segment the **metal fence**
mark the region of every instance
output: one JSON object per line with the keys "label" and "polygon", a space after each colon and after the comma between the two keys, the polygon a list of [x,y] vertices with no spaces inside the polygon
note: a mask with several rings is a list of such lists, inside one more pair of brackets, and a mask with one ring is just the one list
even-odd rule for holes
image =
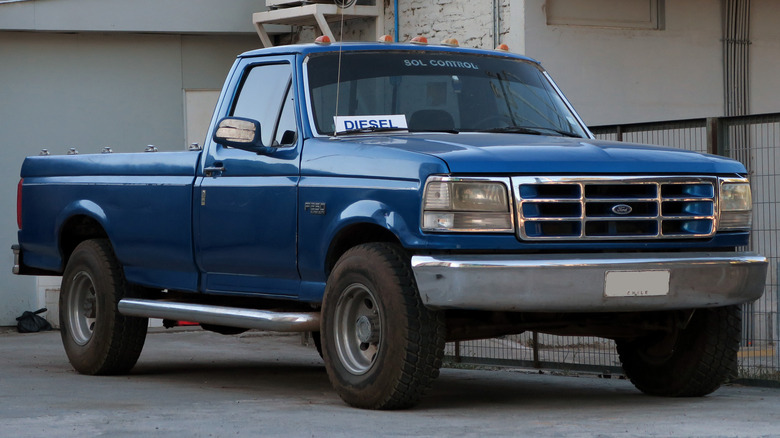
{"label": "metal fence", "polygon": [[[777,345],[780,338],[780,298],[778,294],[778,276],[780,272],[780,205],[777,200],[780,189],[780,114],[711,118],[590,127],[598,139],[659,145],[727,156],[741,161],[749,171],[753,193],[753,229],[748,249],[766,256],[770,262],[764,296],[755,302],[743,306],[743,338],[739,356],[739,378],[780,381],[780,350]],[[533,332],[485,340],[448,343],[445,352],[447,361],[451,363],[509,366],[592,372],[604,374],[621,374],[620,362],[612,341],[594,337],[560,337]]]}

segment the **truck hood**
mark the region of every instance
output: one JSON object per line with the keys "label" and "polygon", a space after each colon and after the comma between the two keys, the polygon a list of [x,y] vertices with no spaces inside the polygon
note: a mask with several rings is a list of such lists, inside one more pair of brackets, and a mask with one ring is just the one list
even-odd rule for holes
{"label": "truck hood", "polygon": [[742,164],[731,159],[672,148],[587,139],[517,134],[475,133],[446,134],[418,133],[385,137],[373,136],[366,143],[388,146],[438,157],[445,162],[453,174],[621,174],[653,173],[678,174],[725,174],[746,173]]}

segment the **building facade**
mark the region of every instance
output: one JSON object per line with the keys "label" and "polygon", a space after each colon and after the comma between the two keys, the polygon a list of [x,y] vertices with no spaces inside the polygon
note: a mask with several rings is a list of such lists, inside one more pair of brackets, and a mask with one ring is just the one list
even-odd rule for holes
{"label": "building facade", "polygon": [[[19,169],[24,156],[37,154],[43,147],[59,155],[74,147],[83,153],[98,152],[107,145],[117,152],[140,151],[150,143],[162,150],[180,150],[193,142],[202,142],[210,113],[226,73],[237,54],[262,45],[253,25],[253,14],[267,9],[264,0],[140,0],[128,3],[117,0],[0,0],[0,130],[3,134],[4,157],[0,201],[8,213],[0,218],[0,246],[9,249],[0,258],[8,269],[0,270],[0,325],[11,325],[20,313],[55,301],[57,279],[41,280],[11,275],[11,244],[16,242],[14,212]],[[402,42],[420,34],[435,43],[453,36],[463,46],[490,48],[505,42],[511,50],[541,60],[588,125],[597,125],[723,116],[729,114],[729,104],[739,96],[744,114],[780,112],[780,3],[770,0],[502,0],[476,2],[465,0],[379,0],[384,10],[379,20],[352,20],[345,22],[342,38],[339,24],[331,23],[338,40],[372,40],[377,33],[394,34]],[[312,41],[321,31],[312,25],[267,27],[275,44]],[[729,12],[739,7],[740,15]],[[374,2],[359,0],[358,5]]]}

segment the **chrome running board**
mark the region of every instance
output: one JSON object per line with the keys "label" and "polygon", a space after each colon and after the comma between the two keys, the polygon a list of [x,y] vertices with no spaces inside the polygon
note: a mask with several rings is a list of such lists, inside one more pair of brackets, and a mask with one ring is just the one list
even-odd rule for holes
{"label": "chrome running board", "polygon": [[223,326],[284,332],[318,332],[320,328],[320,312],[281,312],[209,305],[138,299],[121,299],[118,304],[118,309],[120,313],[126,316],[167,319],[178,321],[188,321]]}

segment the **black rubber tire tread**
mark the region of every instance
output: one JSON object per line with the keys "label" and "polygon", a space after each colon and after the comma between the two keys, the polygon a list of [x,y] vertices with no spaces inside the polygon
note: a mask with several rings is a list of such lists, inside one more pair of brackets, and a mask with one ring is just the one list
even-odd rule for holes
{"label": "black rubber tire tread", "polygon": [[[330,380],[340,397],[351,406],[368,409],[404,409],[414,406],[431,386],[439,374],[443,356],[446,332],[443,312],[432,311],[424,306],[420,298],[407,255],[398,246],[385,243],[370,243],[356,246],[346,252],[339,260],[329,278],[323,303],[321,330],[324,361]],[[378,351],[376,362],[366,374],[358,376],[349,373],[341,364],[336,353],[331,331],[335,304],[344,288],[343,280],[349,282],[360,277],[373,287],[384,308],[385,320],[381,329],[386,333]]]}
{"label": "black rubber tire tread", "polygon": [[677,397],[699,397],[712,393],[736,371],[738,352],[741,334],[741,310],[739,306],[728,306],[719,308],[697,309],[687,327],[680,333],[672,353],[663,361],[648,360],[641,341],[616,341],[617,349],[626,374],[636,388],[649,395]]}
{"label": "black rubber tire tread", "polygon": [[[60,300],[60,321],[63,344],[72,366],[80,373],[90,375],[116,375],[128,373],[136,364],[144,345],[148,324],[148,318],[128,317],[118,313],[117,304],[122,298],[132,296],[133,288],[127,283],[122,269],[114,254],[110,242],[105,239],[94,239],[80,243],[70,257],[63,276]],[[78,273],[84,271],[88,272],[93,276],[97,309],[94,329],[91,337],[85,345],[78,345],[71,336],[67,322],[68,298],[74,277]]]}

